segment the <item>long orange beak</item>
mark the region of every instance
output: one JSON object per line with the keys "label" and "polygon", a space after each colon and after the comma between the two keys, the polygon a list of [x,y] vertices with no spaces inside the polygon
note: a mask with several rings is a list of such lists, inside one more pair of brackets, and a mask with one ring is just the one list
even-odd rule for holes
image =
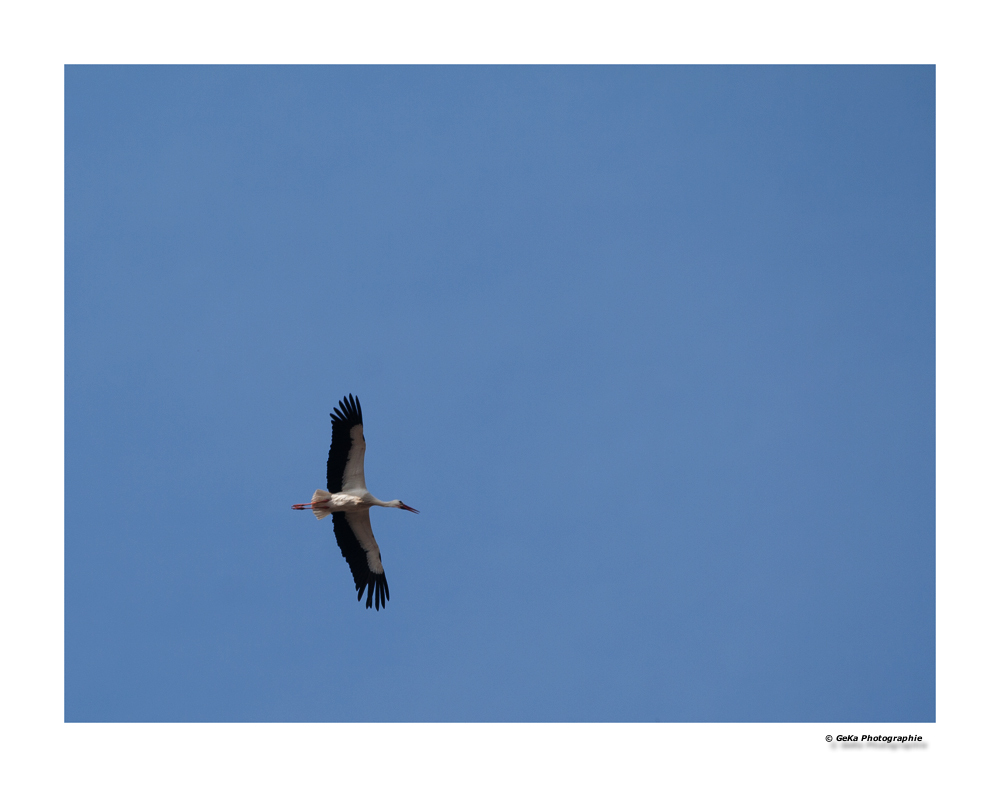
{"label": "long orange beak", "polygon": [[410,511],[414,513],[419,513],[419,511],[401,502],[400,501],[400,506],[402,509]]}

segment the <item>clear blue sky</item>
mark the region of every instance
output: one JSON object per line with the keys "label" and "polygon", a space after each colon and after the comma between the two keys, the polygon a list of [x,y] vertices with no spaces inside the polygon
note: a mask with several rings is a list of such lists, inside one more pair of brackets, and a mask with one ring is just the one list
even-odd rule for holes
{"label": "clear blue sky", "polygon": [[[935,717],[934,67],[411,67],[69,67],[66,71],[66,720],[79,721],[933,721]],[[324,485],[329,411],[349,391],[364,405],[369,489],[422,510],[372,512],[392,597],[385,611],[359,605],[329,523],[289,508]]]}

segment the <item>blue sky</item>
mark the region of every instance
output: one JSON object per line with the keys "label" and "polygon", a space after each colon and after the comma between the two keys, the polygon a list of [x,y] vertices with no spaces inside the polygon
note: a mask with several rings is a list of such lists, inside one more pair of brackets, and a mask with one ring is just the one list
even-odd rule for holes
{"label": "blue sky", "polygon": [[[932,67],[677,68],[67,67],[66,75],[66,720],[83,721],[934,721],[934,71]],[[330,410],[349,391],[364,404],[369,489],[384,499],[399,497],[423,513],[373,512],[392,597],[384,612],[358,605],[328,522],[289,509],[324,484]]]}

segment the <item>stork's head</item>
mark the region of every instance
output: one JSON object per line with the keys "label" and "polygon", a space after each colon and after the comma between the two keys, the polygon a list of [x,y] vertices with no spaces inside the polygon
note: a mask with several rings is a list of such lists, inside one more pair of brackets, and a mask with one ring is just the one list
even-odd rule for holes
{"label": "stork's head", "polygon": [[405,504],[400,500],[395,500],[390,503],[391,506],[406,510],[415,513],[419,513],[419,511]]}

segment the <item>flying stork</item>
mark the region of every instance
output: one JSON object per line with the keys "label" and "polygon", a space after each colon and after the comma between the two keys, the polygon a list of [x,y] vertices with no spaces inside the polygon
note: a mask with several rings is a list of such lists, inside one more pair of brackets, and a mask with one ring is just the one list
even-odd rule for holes
{"label": "flying stork", "polygon": [[327,490],[316,490],[309,504],[293,504],[292,509],[300,510],[311,509],[318,520],[332,514],[336,541],[351,570],[360,602],[366,587],[368,591],[366,608],[370,608],[374,599],[376,610],[386,605],[389,594],[379,548],[372,531],[369,510],[372,506],[393,507],[420,513],[399,500],[383,501],[376,498],[367,490],[364,473],[365,440],[363,434],[362,410],[358,399],[349,394],[330,415],[332,422],[332,439],[327,466]]}

